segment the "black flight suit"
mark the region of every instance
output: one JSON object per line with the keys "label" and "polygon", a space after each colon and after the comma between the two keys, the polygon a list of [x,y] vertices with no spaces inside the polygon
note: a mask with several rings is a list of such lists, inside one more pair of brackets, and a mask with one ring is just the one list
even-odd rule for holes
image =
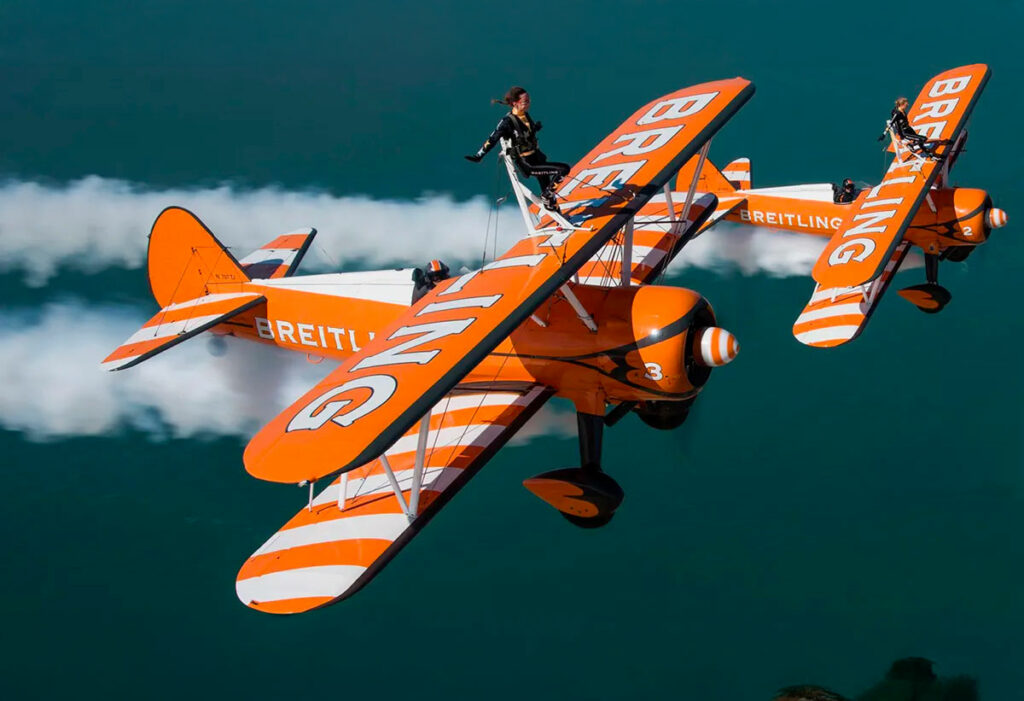
{"label": "black flight suit", "polygon": [[894,134],[906,143],[911,150],[936,159],[934,152],[934,144],[927,144],[928,139],[924,136],[917,133],[911,126],[905,112],[895,107],[891,112],[890,126]]}
{"label": "black flight suit", "polygon": [[570,165],[559,162],[549,162],[545,154],[539,149],[536,133],[542,128],[542,123],[533,121],[528,112],[521,118],[509,111],[501,120],[472,160],[478,161],[505,137],[512,141],[511,153],[517,168],[524,177],[536,177],[542,189],[542,196],[553,201],[553,188],[571,169]]}

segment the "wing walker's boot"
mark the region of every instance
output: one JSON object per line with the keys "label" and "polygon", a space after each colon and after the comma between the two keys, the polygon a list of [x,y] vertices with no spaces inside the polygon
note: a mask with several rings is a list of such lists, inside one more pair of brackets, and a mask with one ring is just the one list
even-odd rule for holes
{"label": "wing walker's boot", "polygon": [[561,213],[556,197],[554,193],[553,189],[548,189],[541,193],[542,200],[545,204],[546,209],[552,212]]}

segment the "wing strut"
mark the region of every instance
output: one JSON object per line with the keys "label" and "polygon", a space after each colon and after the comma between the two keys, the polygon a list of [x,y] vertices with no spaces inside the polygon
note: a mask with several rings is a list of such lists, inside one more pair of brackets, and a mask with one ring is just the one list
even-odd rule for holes
{"label": "wing strut", "polygon": [[379,458],[401,510],[407,517],[411,518],[408,504],[406,502],[389,460],[383,452]]}
{"label": "wing strut", "polygon": [[418,506],[425,461],[425,455],[429,433],[431,412],[428,411],[421,420],[415,457],[414,468],[410,493],[409,513],[408,515],[411,522],[418,512]]}
{"label": "wing strut", "polygon": [[[678,226],[685,226],[695,197],[699,179],[711,145],[711,138],[703,146],[699,153],[699,160],[689,187],[681,215],[681,222]],[[689,240],[681,241],[680,248],[686,244]],[[673,213],[675,210],[670,208],[668,212]]]}
{"label": "wing strut", "polygon": [[[430,430],[430,421],[431,413],[429,412],[421,418],[414,460],[414,466],[410,491],[409,502],[405,499],[402,489],[386,454],[381,454],[379,459],[402,513],[406,516],[410,523],[415,519],[418,512],[420,494],[422,490],[422,480],[425,468],[425,457]],[[347,494],[348,473],[344,472],[340,477],[338,503],[339,510],[344,511]],[[310,501],[310,511],[312,506],[312,495]]]}
{"label": "wing strut", "polygon": [[581,322],[585,325],[587,329],[593,333],[598,331],[597,326],[593,319],[573,292],[568,285],[563,285],[561,289],[562,293],[573,308]]}
{"label": "wing strut", "polygon": [[[630,286],[632,274],[632,256],[633,240],[635,216],[629,219],[623,229],[623,240],[621,272],[621,286],[626,287]],[[666,189],[666,197],[669,193]]]}

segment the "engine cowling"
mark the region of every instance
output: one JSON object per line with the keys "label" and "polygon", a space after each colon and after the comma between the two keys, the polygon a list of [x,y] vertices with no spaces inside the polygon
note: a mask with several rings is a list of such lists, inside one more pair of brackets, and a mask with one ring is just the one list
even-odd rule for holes
{"label": "engine cowling", "polygon": [[730,362],[739,350],[736,340],[728,331],[718,328],[712,308],[700,294],[686,289],[656,286],[605,288],[585,286],[569,286],[593,318],[599,330],[595,333],[588,332],[567,300],[554,298],[538,309],[536,316],[545,323],[545,327],[529,322],[511,336],[515,350],[529,372],[564,396],[571,397],[596,390],[611,401],[682,401],[693,398],[707,380],[713,367]]}

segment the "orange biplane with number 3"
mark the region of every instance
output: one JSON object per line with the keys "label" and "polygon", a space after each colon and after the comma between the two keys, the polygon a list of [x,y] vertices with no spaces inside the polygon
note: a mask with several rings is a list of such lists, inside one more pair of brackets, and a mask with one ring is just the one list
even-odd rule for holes
{"label": "orange biplane with number 3", "polygon": [[[308,230],[282,236],[238,261],[192,213],[169,207],[155,221],[149,239],[148,274],[160,311],[103,362],[112,371],[129,367],[203,331],[236,336],[340,361],[340,366],[257,433],[244,451],[245,467],[255,478],[309,487],[309,502],[243,564],[236,581],[237,596],[250,608],[271,613],[297,613],[327,605],[354,594],[378,572],[553,394],[572,400],[578,415],[580,466],[541,474],[523,484],[577,526],[594,527],[608,523],[623,497],[621,488],[601,467],[602,429],[632,411],[657,429],[679,426],[715,366],[728,364],[739,350],[734,336],[718,327],[710,304],[696,291],[650,284],[685,244],[724,214],[714,194],[698,194],[696,177],[676,192],[670,182],[687,162],[694,173],[701,173],[712,135],[754,94],[752,83],[739,77],[677,90],[641,108],[579,161],[560,186],[561,211],[550,211],[519,181],[508,154],[504,159],[527,229],[509,251],[477,270],[442,281],[416,300],[412,270],[292,276],[316,231]],[[314,485],[333,476],[318,494]]]}

